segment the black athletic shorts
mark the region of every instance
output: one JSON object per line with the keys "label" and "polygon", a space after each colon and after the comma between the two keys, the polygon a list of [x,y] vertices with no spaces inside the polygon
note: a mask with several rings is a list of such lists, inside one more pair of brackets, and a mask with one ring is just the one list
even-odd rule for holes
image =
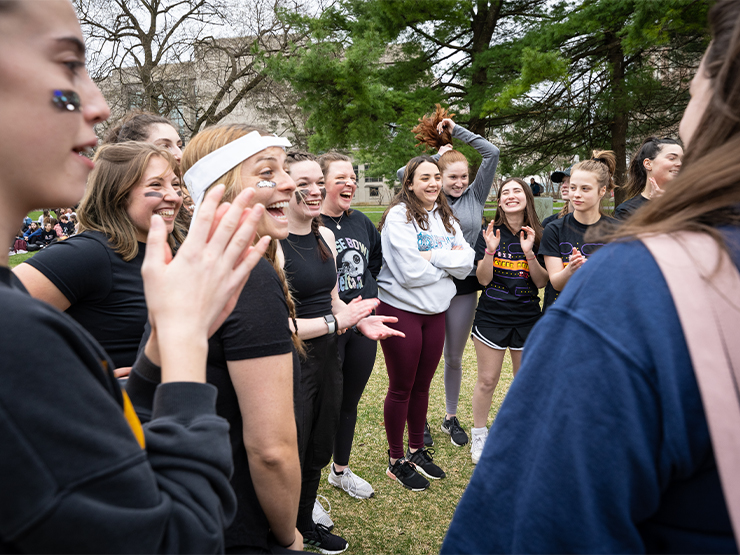
{"label": "black athletic shorts", "polygon": [[500,350],[504,350],[507,348],[511,350],[522,350],[525,342],[529,334],[534,326],[500,328],[475,326],[472,329],[471,336],[476,338],[484,344],[493,349]]}

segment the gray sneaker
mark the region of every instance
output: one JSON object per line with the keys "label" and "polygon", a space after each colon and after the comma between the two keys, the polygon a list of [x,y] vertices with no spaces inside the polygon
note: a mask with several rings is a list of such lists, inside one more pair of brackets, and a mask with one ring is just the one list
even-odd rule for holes
{"label": "gray sneaker", "polygon": [[[334,524],[329,515],[331,511],[331,506],[328,500],[323,495],[317,495],[312,512],[312,518],[314,523],[323,525],[330,531],[334,528]],[[323,499],[329,508],[325,510],[319,498]]]}
{"label": "gray sneaker", "polygon": [[328,482],[332,485],[343,490],[351,496],[360,499],[366,499],[374,496],[374,490],[370,484],[365,480],[354,474],[348,466],[341,474],[337,474],[334,469],[334,465],[330,464],[330,472],[328,476]]}

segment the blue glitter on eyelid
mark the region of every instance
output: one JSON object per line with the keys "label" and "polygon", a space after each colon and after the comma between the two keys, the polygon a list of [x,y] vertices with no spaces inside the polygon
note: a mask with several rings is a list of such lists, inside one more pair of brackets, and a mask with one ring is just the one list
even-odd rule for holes
{"label": "blue glitter on eyelid", "polygon": [[81,109],[81,102],[79,96],[75,91],[69,90],[53,90],[52,104],[61,111],[68,112],[79,112]]}

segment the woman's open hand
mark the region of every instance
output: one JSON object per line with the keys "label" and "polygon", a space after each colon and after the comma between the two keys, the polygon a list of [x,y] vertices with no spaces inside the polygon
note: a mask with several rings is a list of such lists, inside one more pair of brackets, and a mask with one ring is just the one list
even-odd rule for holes
{"label": "woman's open hand", "polygon": [[397,317],[387,316],[376,316],[370,316],[360,321],[357,325],[358,330],[364,335],[370,339],[375,340],[382,340],[392,336],[396,336],[405,338],[405,333],[386,326],[385,323],[394,323],[398,321]]}
{"label": "woman's open hand", "polygon": [[223,185],[218,185],[207,194],[187,238],[173,259],[167,241],[167,233],[161,217],[153,215],[142,272],[149,317],[158,344],[162,365],[162,381],[204,381],[208,334],[218,328],[232,310],[251,271],[263,255],[271,238],[265,236],[253,246],[256,228],[264,212],[264,206],[247,207],[255,191],[247,188],[230,203],[219,204],[225,189]]}

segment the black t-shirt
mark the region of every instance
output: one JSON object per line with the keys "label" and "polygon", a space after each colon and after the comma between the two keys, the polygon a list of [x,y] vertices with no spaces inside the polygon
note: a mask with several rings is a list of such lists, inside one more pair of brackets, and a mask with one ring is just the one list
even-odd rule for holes
{"label": "black t-shirt", "polygon": [[300,363],[293,347],[289,325],[289,313],[281,282],[270,262],[263,258],[253,269],[233,311],[219,329],[209,340],[209,351],[207,365],[207,381],[218,388],[216,412],[230,423],[230,436],[234,461],[234,474],[230,482],[238,498],[237,516],[225,533],[226,547],[237,546],[255,546],[263,548],[268,547],[269,524],[256,496],[249,469],[249,463],[243,438],[243,423],[237,395],[230,378],[227,362],[293,353],[293,378],[294,392],[299,391]]}
{"label": "black t-shirt", "polygon": [[[491,282],[484,287],[480,296],[473,325],[481,327],[520,327],[534,325],[541,315],[539,302],[538,289],[531,279],[527,259],[521,248],[519,237],[515,235],[505,226],[495,226],[494,230],[500,230],[500,242],[493,259],[493,276]],[[482,232],[478,236],[475,247],[475,264],[484,259],[486,246],[485,239]]]}
{"label": "black t-shirt", "polygon": [[147,312],[141,270],[145,252],[145,243],[139,243],[138,255],[127,263],[111,247],[105,234],[95,231],[85,231],[66,240],[54,243],[25,262],[39,271],[57,287],[72,305],[65,311],[86,329],[101,344],[117,367],[133,366],[147,319]]}
{"label": "black t-shirt", "polygon": [[643,206],[650,201],[640,193],[634,197],[620,204],[614,211],[614,217],[619,220],[625,220]]}
{"label": "black t-shirt", "polygon": [[320,317],[332,313],[331,293],[337,282],[336,266],[328,246],[326,247],[330,254],[326,260],[322,261],[319,249],[319,239],[312,233],[300,236],[291,233],[281,243],[285,258],[284,270],[295,299],[297,317],[302,318]]}
{"label": "black t-shirt", "polygon": [[74,230],[75,226],[72,222],[68,221],[69,222],[60,222],[60,225],[65,235],[70,236],[74,234]]}
{"label": "black t-shirt", "polygon": [[[553,220],[544,230],[542,241],[538,255],[560,257],[565,267],[568,265],[571,252],[574,247],[587,258],[602,246],[602,242],[584,242],[584,236],[589,229],[617,223],[614,219],[607,216],[601,216],[600,220],[593,224],[589,225],[582,224],[575,219],[574,214],[570,213],[560,219]],[[557,299],[559,292],[548,282],[546,289],[543,309],[547,308]]]}
{"label": "black t-shirt", "polygon": [[52,241],[58,237],[56,231],[52,229],[48,231],[44,230],[41,235],[41,237],[42,243],[47,245],[51,243]]}
{"label": "black t-shirt", "polygon": [[380,234],[369,218],[359,210],[354,210],[349,214],[345,214],[341,217],[334,218],[322,214],[322,219],[326,227],[334,233],[336,240],[337,257],[336,261],[339,295],[341,300],[348,303],[353,299],[361,295],[363,299],[376,298],[378,294],[378,288],[375,279],[379,272],[382,264],[382,255]]}
{"label": "black t-shirt", "polygon": [[560,214],[559,212],[547,217],[542,221],[542,228],[544,229],[550,223],[558,219]]}

